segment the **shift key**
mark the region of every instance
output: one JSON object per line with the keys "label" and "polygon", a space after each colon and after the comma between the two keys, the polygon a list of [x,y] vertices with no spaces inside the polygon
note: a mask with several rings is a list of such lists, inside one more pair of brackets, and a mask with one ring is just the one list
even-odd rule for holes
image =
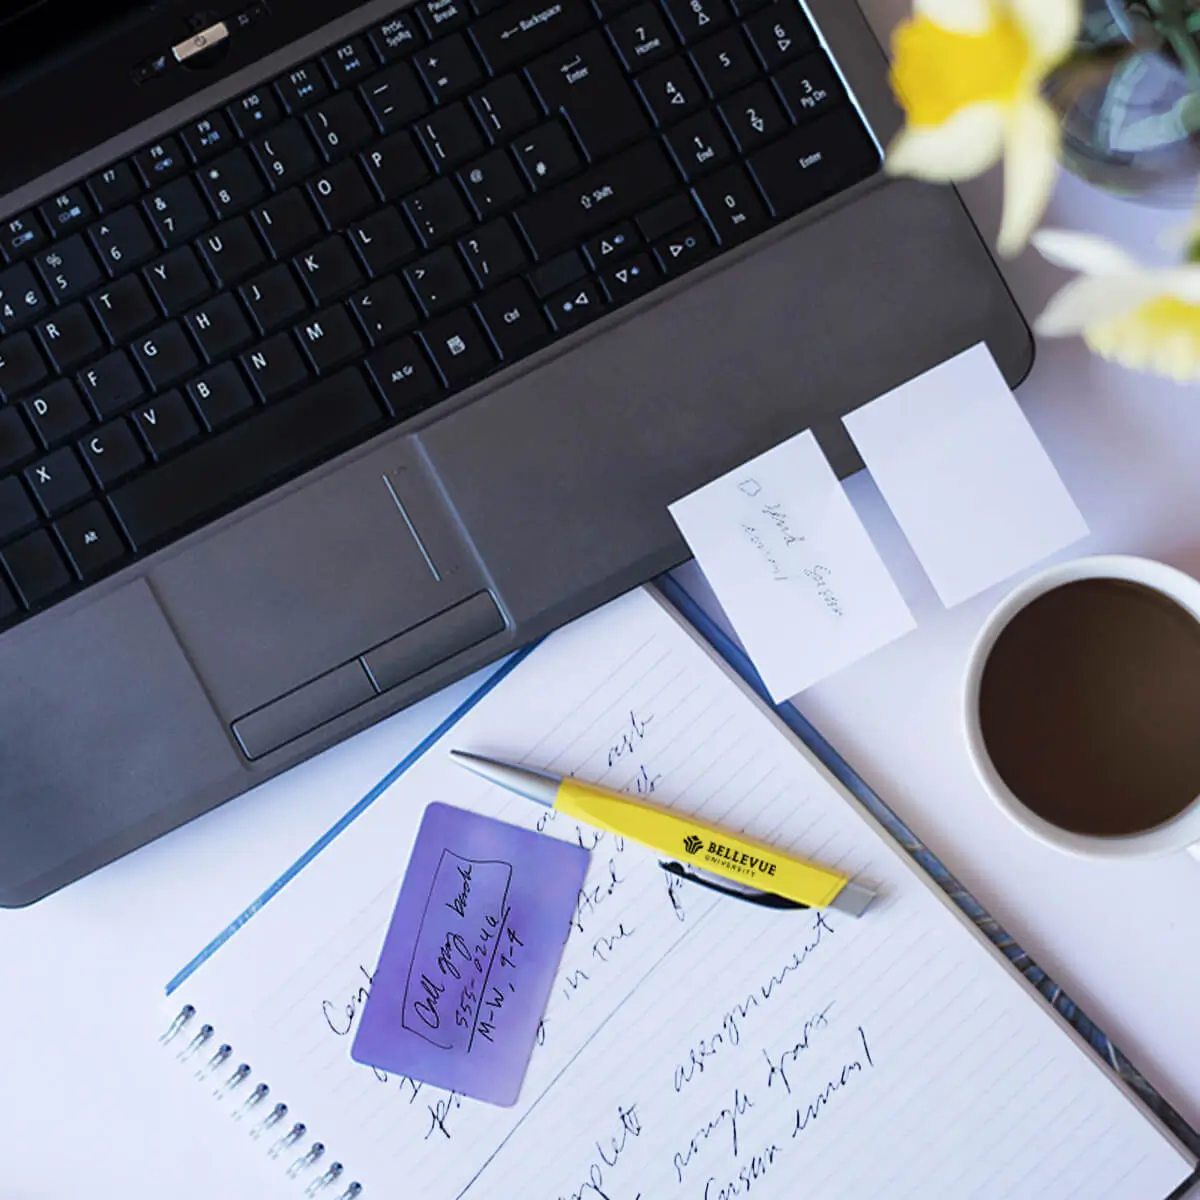
{"label": "shift key", "polygon": [[639,144],[518,209],[514,216],[538,258],[544,259],[648,205],[680,183],[657,142],[648,141]]}

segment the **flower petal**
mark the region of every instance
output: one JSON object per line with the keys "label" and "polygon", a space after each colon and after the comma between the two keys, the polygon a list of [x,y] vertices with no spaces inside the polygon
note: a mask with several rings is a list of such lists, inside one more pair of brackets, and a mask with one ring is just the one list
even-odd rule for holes
{"label": "flower petal", "polygon": [[1080,30],[1082,16],[1080,0],[1006,0],[1025,35],[1034,48],[1039,58],[1048,63],[1057,62],[1070,51]]}
{"label": "flower petal", "polygon": [[1004,140],[1004,109],[992,104],[975,104],[958,110],[950,119],[937,126],[908,126],[894,139],[887,152],[886,167],[890,174],[911,176],[934,182],[946,182],[971,178],[983,172],[1000,158]]}
{"label": "flower petal", "polygon": [[926,18],[944,29],[963,34],[980,34],[986,31],[992,23],[992,12],[989,0],[914,0],[913,8],[915,13]]}
{"label": "flower petal", "polygon": [[1078,333],[1125,316],[1161,292],[1161,283],[1153,275],[1106,276],[1083,276],[1068,283],[1049,301],[1045,309],[1035,322],[1035,331],[1044,336],[1061,336]]}
{"label": "flower petal", "polygon": [[1120,247],[1098,236],[1068,230],[1042,229],[1032,234],[1031,242],[1048,262],[1060,267],[1093,275],[1107,275],[1137,272],[1138,263]]}
{"label": "flower petal", "polygon": [[1162,273],[1164,291],[1189,304],[1200,306],[1200,265],[1185,265]]}
{"label": "flower petal", "polygon": [[1057,118],[1049,107],[1038,98],[1016,104],[1010,112],[1005,133],[1004,212],[997,248],[1002,255],[1011,256],[1023,248],[1044,211],[1054,187],[1058,167],[1057,156],[1060,134]]}

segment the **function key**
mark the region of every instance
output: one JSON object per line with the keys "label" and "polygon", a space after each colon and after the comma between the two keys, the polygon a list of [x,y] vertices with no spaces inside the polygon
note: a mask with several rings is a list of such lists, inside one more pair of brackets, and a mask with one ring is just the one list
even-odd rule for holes
{"label": "function key", "polygon": [[0,243],[7,261],[12,262],[34,252],[46,244],[47,236],[40,222],[34,213],[30,212],[11,217],[0,226]]}
{"label": "function key", "polygon": [[680,40],[687,44],[716,30],[730,20],[730,12],[724,0],[661,0]]}
{"label": "function key", "polygon": [[818,52],[790,65],[775,76],[774,83],[793,121],[797,122],[837,106],[843,98],[843,89],[829,61],[823,53]]}
{"label": "function key", "polygon": [[226,112],[239,135],[244,138],[251,136],[257,131],[266,129],[277,123],[282,117],[282,110],[276,97],[266,86],[245,95],[228,106]]}
{"label": "function key", "polygon": [[43,220],[53,236],[57,238],[82,226],[92,219],[93,213],[92,207],[84,193],[82,187],[72,187],[42,203],[39,210]]}
{"label": "function key", "polygon": [[143,189],[129,162],[121,162],[91,177],[87,182],[87,187],[98,210],[102,212],[108,212],[123,206],[138,197]]}
{"label": "function key", "polygon": [[134,161],[143,180],[147,187],[156,187],[183,172],[189,164],[188,160],[175,139],[168,137],[143,149],[135,156]]}
{"label": "function key", "polygon": [[632,72],[640,70],[671,55],[675,49],[675,44],[658,9],[649,3],[644,3],[608,25],[608,32],[627,71]]}
{"label": "function key", "polygon": [[375,63],[364,41],[360,37],[355,37],[334,47],[323,56],[321,62],[332,81],[335,89],[357,86],[375,67]]}
{"label": "function key", "polygon": [[424,41],[423,35],[410,12],[399,12],[374,27],[368,35],[369,42],[378,57],[385,62],[391,61],[408,54]]}
{"label": "function key", "polygon": [[471,14],[463,0],[421,0],[411,11],[416,13],[427,35],[431,39],[465,27],[471,19]]}
{"label": "function key", "polygon": [[773,4],[745,21],[745,29],[766,70],[771,72],[815,48],[816,40],[812,30],[799,6],[787,0]]}
{"label": "function key", "polygon": [[415,56],[415,61],[419,72],[437,103],[467,91],[483,82],[483,72],[465,39],[460,34],[454,34],[427,47]]}
{"label": "function key", "polygon": [[288,113],[294,113],[308,107],[324,98],[329,92],[329,86],[317,63],[306,63],[293,69],[275,81],[275,86]]}
{"label": "function key", "polygon": [[220,113],[213,113],[191,124],[181,131],[180,135],[186,148],[195,162],[199,163],[220,153],[231,147],[236,139],[225,118]]}

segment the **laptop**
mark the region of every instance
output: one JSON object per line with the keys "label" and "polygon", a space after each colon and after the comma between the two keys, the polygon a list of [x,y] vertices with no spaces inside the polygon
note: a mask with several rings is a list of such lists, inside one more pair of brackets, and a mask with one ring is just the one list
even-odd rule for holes
{"label": "laptop", "polygon": [[886,177],[880,152],[899,127],[882,51],[858,8],[844,0],[474,0],[232,0],[227,4],[47,0],[3,9],[0,155],[0,905],[28,904],[682,561],[688,554],[666,510],[672,500],[809,426],[843,475],[860,466],[839,422],[845,412],[982,339],[1015,385],[1032,363],[1031,336],[955,191]]}

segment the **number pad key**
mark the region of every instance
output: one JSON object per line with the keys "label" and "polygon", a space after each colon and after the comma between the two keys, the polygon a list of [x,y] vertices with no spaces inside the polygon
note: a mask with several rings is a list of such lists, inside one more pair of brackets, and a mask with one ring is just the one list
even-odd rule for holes
{"label": "number pad key", "polygon": [[739,150],[746,154],[783,133],[790,126],[765,80],[759,81],[720,104],[719,109]]}
{"label": "number pad key", "polygon": [[679,38],[685,43],[692,42],[714,31],[730,20],[730,12],[724,0],[662,0],[663,4]]}
{"label": "number pad key", "polygon": [[760,72],[756,61],[740,30],[733,27],[693,47],[691,58],[711,96],[717,98],[730,93],[754,80]]}
{"label": "number pad key", "polygon": [[689,181],[729,161],[733,154],[732,148],[714,116],[709,112],[702,112],[670,131],[666,137],[667,144],[681,171]]}
{"label": "number pad key", "polygon": [[735,164],[700,182],[695,189],[695,193],[719,242],[723,245],[738,242],[760,231],[767,224],[767,215],[759,196],[744,169],[739,164]]}
{"label": "number pad key", "polygon": [[745,29],[766,70],[771,72],[815,48],[816,39],[800,7],[791,0],[780,0],[745,21]]}
{"label": "number pad key", "polygon": [[704,100],[704,93],[685,59],[677,58],[661,64],[636,77],[635,83],[657,124],[661,126],[674,122],[696,110]]}
{"label": "number pad key", "polygon": [[642,3],[610,24],[608,28],[609,35],[627,71],[633,73],[674,53],[675,43],[658,9],[650,3]]}
{"label": "number pad key", "polygon": [[793,121],[797,123],[835,107],[841,102],[844,94],[841,84],[824,54],[816,53],[786,67],[775,76],[774,83]]}

